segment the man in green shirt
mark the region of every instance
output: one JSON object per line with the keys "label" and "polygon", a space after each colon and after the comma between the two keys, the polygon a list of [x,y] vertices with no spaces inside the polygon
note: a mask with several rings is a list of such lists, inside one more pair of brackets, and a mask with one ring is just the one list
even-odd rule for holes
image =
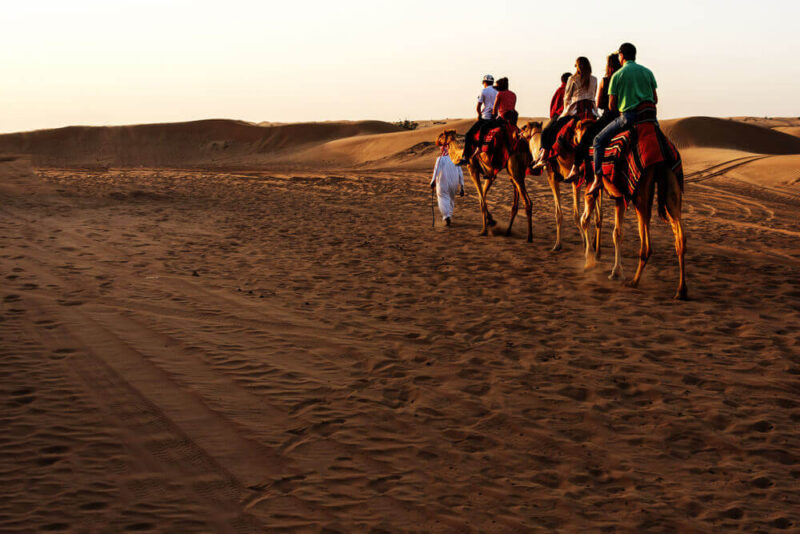
{"label": "man in green shirt", "polygon": [[658,99],[656,90],[657,86],[654,76],[650,70],[636,63],[636,47],[630,43],[623,43],[619,49],[619,59],[623,66],[611,77],[609,89],[609,108],[620,111],[620,116],[603,129],[593,140],[595,179],[586,194],[592,194],[601,189],[603,184],[602,169],[602,157],[606,147],[612,138],[635,123],[637,119],[637,107],[646,102],[657,104]]}

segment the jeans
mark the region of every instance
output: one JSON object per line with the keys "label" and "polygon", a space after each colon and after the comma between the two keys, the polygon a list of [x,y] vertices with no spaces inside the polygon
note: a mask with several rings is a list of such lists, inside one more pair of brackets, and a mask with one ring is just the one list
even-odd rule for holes
{"label": "jeans", "polygon": [[593,163],[594,167],[595,175],[598,176],[602,174],[602,158],[606,147],[613,137],[633,125],[637,116],[636,110],[627,110],[615,119],[598,134],[595,136],[593,144],[594,154],[594,159]]}

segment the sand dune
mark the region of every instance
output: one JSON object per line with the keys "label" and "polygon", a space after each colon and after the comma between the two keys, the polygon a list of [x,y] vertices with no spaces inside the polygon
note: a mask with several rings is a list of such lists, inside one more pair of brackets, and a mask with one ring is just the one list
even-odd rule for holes
{"label": "sand dune", "polygon": [[673,141],[679,149],[699,147],[706,147],[739,150],[764,154],[795,154],[800,153],[800,139],[791,135],[753,124],[749,124],[738,121],[706,117],[692,117],[683,119],[661,121],[661,125],[664,131]]}
{"label": "sand dune", "polygon": [[[305,123],[273,125],[258,125],[241,121],[213,120],[180,123],[111,127],[75,127],[2,135],[0,139],[0,153],[27,154],[37,166],[97,168],[110,167],[155,167],[241,169],[296,169],[312,171],[321,167],[342,169],[424,170],[437,152],[432,142],[444,127],[455,128],[462,134],[473,123],[471,119],[441,121],[426,121],[420,129],[408,131],[391,124],[377,121]],[[691,117],[684,119],[662,121],[663,128],[681,149],[714,148],[765,154],[800,154],[800,139],[777,128],[795,128],[787,118],[774,129],[740,120]]]}
{"label": "sand dune", "polygon": [[229,165],[261,165],[280,159],[286,152],[344,137],[400,131],[399,127],[379,121],[301,123],[271,126],[260,126],[245,122],[218,119],[181,123],[152,124],[114,127],[95,127],[79,126],[4,135],[0,136],[0,153],[29,154],[36,165],[48,166],[181,167],[204,165],[222,166]]}

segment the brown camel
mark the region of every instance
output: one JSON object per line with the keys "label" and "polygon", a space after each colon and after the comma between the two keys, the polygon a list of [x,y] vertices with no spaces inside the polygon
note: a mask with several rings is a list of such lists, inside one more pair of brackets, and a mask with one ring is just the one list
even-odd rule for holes
{"label": "brown camel", "polygon": [[[569,173],[575,160],[575,153],[571,153],[546,161],[546,173],[548,182],[552,191],[555,205],[556,231],[556,242],[551,251],[561,250],[562,246],[561,242],[562,214],[560,186],[564,179]],[[531,153],[538,154],[541,147],[542,123],[531,121],[522,127],[523,136],[528,139]],[[584,246],[589,246],[590,242],[586,241],[586,236],[582,230],[580,220],[579,186],[573,182],[572,186],[573,200],[573,219],[584,241]],[[596,212],[596,235],[593,243],[599,259],[600,253],[602,220],[601,197],[598,201],[598,208]],[[581,139],[578,137],[575,141],[575,147]]]}
{"label": "brown camel", "polygon": [[[674,299],[686,300],[688,296],[685,275],[685,255],[686,239],[681,220],[681,209],[683,192],[681,182],[667,163],[659,163],[645,169],[631,200],[635,208],[638,220],[638,227],[641,243],[638,267],[633,279],[624,283],[630,287],[637,287],[651,252],[650,235],[650,223],[655,191],[658,190],[658,211],[661,218],[670,223],[674,236],[680,271],[678,288]],[[623,219],[626,208],[626,203],[623,192],[626,188],[626,184],[616,184],[604,176],[604,189],[615,201],[615,225],[613,235],[615,250],[615,264],[608,279],[623,279],[621,253]],[[588,240],[588,223],[596,204],[594,196],[587,196],[584,213],[581,218],[581,229]],[[597,258],[587,245],[585,254],[586,260],[585,269],[595,267]]]}
{"label": "brown camel", "polygon": [[[512,225],[518,211],[520,199],[524,202],[527,219],[527,241],[532,243],[532,204],[525,185],[525,178],[526,170],[531,162],[531,156],[524,143],[519,144],[523,149],[513,150],[508,146],[509,142],[513,146],[517,144],[514,139],[509,139],[504,135],[499,136],[500,149],[505,148],[509,154],[509,159],[505,166],[514,187],[514,192],[510,220],[505,235],[511,235]],[[482,228],[479,235],[488,235],[488,228],[496,224],[489,211],[486,199],[489,191],[498,174],[504,169],[492,167],[493,154],[486,152],[480,152],[469,159],[467,164],[470,176],[477,189],[482,217]],[[450,158],[454,161],[460,161],[463,151],[463,146],[459,143],[455,130],[449,129],[444,131],[437,137],[436,146],[447,146]],[[485,179],[481,180],[481,174]]]}

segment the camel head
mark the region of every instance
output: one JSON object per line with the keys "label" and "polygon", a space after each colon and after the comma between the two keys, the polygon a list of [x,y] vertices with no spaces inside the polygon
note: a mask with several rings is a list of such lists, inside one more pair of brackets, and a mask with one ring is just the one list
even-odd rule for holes
{"label": "camel head", "polygon": [[530,140],[533,134],[542,132],[542,123],[537,121],[529,121],[524,125],[522,126],[521,131],[523,138]]}
{"label": "camel head", "polygon": [[521,129],[522,136],[529,142],[529,145],[533,154],[537,154],[541,146],[541,141],[542,123],[537,121],[528,121]]}
{"label": "camel head", "polygon": [[589,130],[597,121],[596,119],[581,119],[577,124],[574,129],[573,140],[575,146],[579,145],[584,136]]}
{"label": "camel head", "polygon": [[436,140],[436,146],[445,146],[450,144],[456,141],[457,137],[456,130],[452,129],[447,129],[440,133]]}

